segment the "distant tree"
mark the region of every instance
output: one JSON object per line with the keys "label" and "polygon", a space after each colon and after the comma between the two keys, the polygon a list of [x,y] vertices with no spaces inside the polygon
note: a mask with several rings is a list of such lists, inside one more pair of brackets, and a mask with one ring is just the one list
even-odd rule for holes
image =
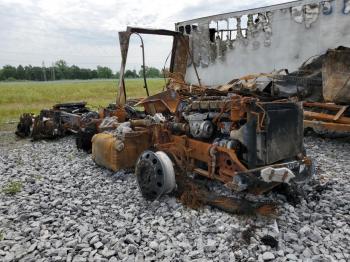
{"label": "distant tree", "polygon": [[17,74],[16,69],[16,68],[10,65],[5,65],[2,70],[2,76],[6,81],[9,78],[16,79]]}
{"label": "distant tree", "polygon": [[100,78],[111,78],[112,76],[112,71],[111,69],[107,67],[97,66],[97,77]]}
{"label": "distant tree", "polygon": [[120,72],[118,71],[117,73],[116,71],[115,78],[119,79],[120,77]]}
{"label": "distant tree", "polygon": [[36,66],[31,68],[32,78],[31,80],[38,81],[44,81],[43,73],[42,68],[43,67],[41,67]]}
{"label": "distant tree", "polygon": [[69,70],[66,61],[65,61],[61,59],[61,60],[56,61],[55,64],[56,75],[56,79],[68,79],[68,72]]}
{"label": "distant tree", "polygon": [[161,77],[161,74],[159,69],[153,67],[149,67],[148,69],[147,67],[146,74],[147,76],[153,78],[157,78]]}
{"label": "distant tree", "polygon": [[80,71],[81,75],[81,79],[86,80],[91,79],[92,77],[92,71],[89,69],[81,69]]}
{"label": "distant tree", "polygon": [[[0,80],[17,80],[15,79],[24,80],[41,81],[45,80],[44,77],[45,74],[48,81],[52,80],[69,79],[89,79],[106,78],[110,78],[114,77],[112,70],[108,67],[98,66],[97,69],[88,69],[80,68],[76,65],[68,66],[67,62],[61,59],[56,62],[53,67],[49,67],[35,66],[28,65],[24,67],[20,64],[17,68],[10,65],[7,65],[0,69]],[[130,71],[130,77],[134,78],[139,77],[134,69],[133,71]],[[119,78],[119,72],[118,75]]]}
{"label": "distant tree", "polygon": [[[151,78],[157,78],[161,77],[161,73],[160,72],[157,68],[151,67],[146,67],[145,69],[146,77]],[[143,70],[141,65],[141,68],[139,72],[139,76],[142,77],[143,75]]]}
{"label": "distant tree", "polygon": [[81,79],[81,70],[78,66],[74,65],[72,65],[69,70],[70,72],[71,79]]}
{"label": "distant tree", "polygon": [[124,73],[125,78],[138,78],[138,76],[136,72],[136,70],[130,71],[132,70],[126,70],[125,75]]}
{"label": "distant tree", "polygon": [[91,79],[95,79],[98,78],[98,74],[97,70],[91,70]]}
{"label": "distant tree", "polygon": [[16,70],[17,79],[22,80],[26,79],[25,78],[25,71],[22,65],[19,65]]}
{"label": "distant tree", "polygon": [[52,72],[52,67],[45,67],[44,69],[46,73],[46,77],[47,81],[51,81],[53,80],[52,77],[53,77]]}
{"label": "distant tree", "polygon": [[33,80],[32,67],[33,66],[29,65],[24,67],[25,73],[25,79],[28,80]]}

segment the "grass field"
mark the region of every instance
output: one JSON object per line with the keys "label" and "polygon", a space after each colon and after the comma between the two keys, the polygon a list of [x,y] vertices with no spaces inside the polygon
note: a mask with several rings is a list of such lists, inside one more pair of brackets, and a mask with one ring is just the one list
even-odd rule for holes
{"label": "grass field", "polygon": [[[35,82],[0,82],[0,130],[8,129],[7,124],[16,122],[21,114],[25,112],[37,113],[44,108],[51,108],[55,103],[81,101],[86,101],[89,107],[95,109],[102,106],[106,106],[110,103],[115,102],[118,84],[117,80],[96,80],[80,81],[76,80],[74,81]],[[144,97],[146,93],[143,87],[143,81],[139,79],[126,79],[127,96],[131,98]],[[147,81],[151,95],[163,89],[164,83],[164,79],[150,79]]]}

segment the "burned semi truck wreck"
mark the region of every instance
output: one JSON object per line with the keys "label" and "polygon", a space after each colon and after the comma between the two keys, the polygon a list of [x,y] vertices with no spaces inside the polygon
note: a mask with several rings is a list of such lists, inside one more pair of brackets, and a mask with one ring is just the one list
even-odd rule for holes
{"label": "burned semi truck wreck", "polygon": [[[209,193],[196,182],[195,177],[199,176],[219,181],[228,188],[236,192],[248,192],[254,194],[262,194],[281,184],[297,183],[307,180],[313,174],[313,165],[311,159],[306,156],[303,144],[303,113],[302,104],[287,100],[271,101],[238,94],[222,86],[212,87],[204,86],[198,77],[196,84],[186,83],[183,77],[186,73],[188,59],[192,59],[189,47],[189,38],[181,32],[128,27],[127,31],[119,33],[122,57],[118,95],[116,105],[120,108],[124,108],[127,102],[127,89],[124,79],[124,72],[127,59],[129,41],[132,34],[143,34],[166,35],[174,37],[169,79],[164,92],[144,98],[134,105],[138,108],[143,107],[144,111],[138,113],[142,118],[131,118],[119,123],[113,132],[96,134],[92,139],[92,156],[95,162],[114,171],[130,168],[134,168],[141,193],[147,199],[152,201],[167,193],[174,192],[185,202],[189,199],[196,199],[196,202],[213,205],[224,210],[237,213],[248,213],[243,210],[249,210],[259,214],[259,208],[244,208],[233,199]],[[263,204],[261,209],[271,211],[272,205]]]}
{"label": "burned semi truck wreck", "polygon": [[[348,89],[349,68],[345,58],[348,50],[337,46],[350,46],[349,17],[349,1],[296,1],[290,3],[238,12],[217,15],[176,23],[174,31],[131,28],[119,33],[122,61],[117,104],[122,107],[127,99],[124,77],[129,42],[131,34],[151,34],[173,36],[173,44],[169,80],[165,92],[144,99],[137,104],[144,106],[147,117],[142,120],[133,120],[123,124],[114,138],[118,152],[115,159],[122,158],[123,150],[129,148],[121,142],[133,132],[144,132],[149,134],[149,145],[135,146],[142,138],[127,141],[139,150],[126,153],[136,161],[135,171],[143,197],[152,200],[156,199],[162,194],[177,190],[175,184],[183,185],[181,175],[195,174],[219,181],[235,191],[246,191],[257,194],[265,192],[279,184],[305,180],[313,173],[312,161],[306,157],[303,142],[304,125],[310,128],[310,123],[317,126],[323,125],[312,111],[325,113],[324,108],[332,110],[339,109],[331,119],[335,131],[339,130],[340,121],[347,120],[348,109],[346,105],[337,105],[338,101],[334,99],[328,100],[325,93],[341,93]],[[342,64],[336,67],[341,70],[326,70],[332,52],[340,53]],[[333,81],[333,85],[324,79],[335,79],[335,71],[348,74],[342,80],[343,87],[339,88],[340,82]],[[269,79],[258,88],[254,74]],[[102,144],[98,134],[93,138],[93,154],[95,141]],[[242,92],[242,88],[248,87],[248,92]],[[124,166],[115,165],[116,171]],[[251,77],[256,82],[250,86]],[[96,152],[95,162],[99,163]],[[304,107],[309,109],[303,114]]]}
{"label": "burned semi truck wreck", "polygon": [[[223,14],[176,23],[175,31],[129,27],[119,34],[122,62],[116,103],[107,108],[101,109],[97,115],[87,117],[79,116],[80,124],[75,133],[86,134],[90,126],[94,130],[84,137],[87,142],[86,151],[92,150],[92,158],[99,165],[114,171],[129,169],[134,170],[142,196],[152,201],[167,193],[175,194],[182,202],[193,207],[208,204],[230,212],[244,214],[272,214],[275,206],[268,203],[256,203],[218,195],[204,187],[198,178],[204,178],[217,181],[234,192],[248,192],[256,195],[265,193],[281,185],[304,184],[314,173],[313,162],[306,154],[303,144],[304,127],[318,130],[350,132],[349,90],[350,84],[349,49],[345,47],[350,45],[350,11],[349,1],[328,1],[305,0],[243,11]],[[160,35],[172,37],[173,41],[169,72],[163,92],[150,96],[148,91],[147,80],[144,73],[145,99],[130,99],[124,76],[127,61],[130,37],[136,35],[142,40],[142,34]],[[145,59],[141,60],[145,69]]]}

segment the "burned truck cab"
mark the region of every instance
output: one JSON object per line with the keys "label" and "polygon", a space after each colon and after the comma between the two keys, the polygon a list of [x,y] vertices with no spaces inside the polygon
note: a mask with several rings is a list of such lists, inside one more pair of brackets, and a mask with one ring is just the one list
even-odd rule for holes
{"label": "burned truck cab", "polygon": [[[290,102],[261,102],[255,98],[242,96],[230,93],[213,96],[206,96],[206,91],[213,92],[209,89],[205,91],[199,96],[194,94],[189,96],[183,95],[171,102],[177,104],[175,113],[171,117],[164,117],[162,123],[157,122],[156,117],[160,114],[169,116],[168,105],[173,90],[169,89],[161,98],[165,106],[156,113],[148,112],[154,123],[149,125],[152,130],[153,136],[152,147],[168,155],[177,171],[186,174],[195,174],[219,181],[235,191],[248,191],[255,194],[263,193],[281,183],[288,183],[302,181],[310,176],[312,172],[312,162],[305,154],[303,143],[303,114],[301,104]],[[155,108],[159,100],[154,97],[149,97],[140,102],[146,109]],[[156,167],[154,173],[160,172],[164,175],[167,168],[161,169]],[[136,172],[139,177],[144,176],[140,170]],[[148,161],[152,165],[153,158]]]}

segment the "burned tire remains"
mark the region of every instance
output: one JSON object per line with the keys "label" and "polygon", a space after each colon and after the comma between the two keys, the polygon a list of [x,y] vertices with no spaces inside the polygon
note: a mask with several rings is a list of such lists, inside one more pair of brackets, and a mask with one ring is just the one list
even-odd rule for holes
{"label": "burned tire remains", "polygon": [[153,201],[160,197],[161,195],[169,193],[174,190],[175,186],[175,174],[174,169],[172,163],[170,159],[164,152],[160,151],[155,153],[147,150],[141,154],[137,162],[135,172],[137,179],[138,185],[143,197],[149,201]]}

